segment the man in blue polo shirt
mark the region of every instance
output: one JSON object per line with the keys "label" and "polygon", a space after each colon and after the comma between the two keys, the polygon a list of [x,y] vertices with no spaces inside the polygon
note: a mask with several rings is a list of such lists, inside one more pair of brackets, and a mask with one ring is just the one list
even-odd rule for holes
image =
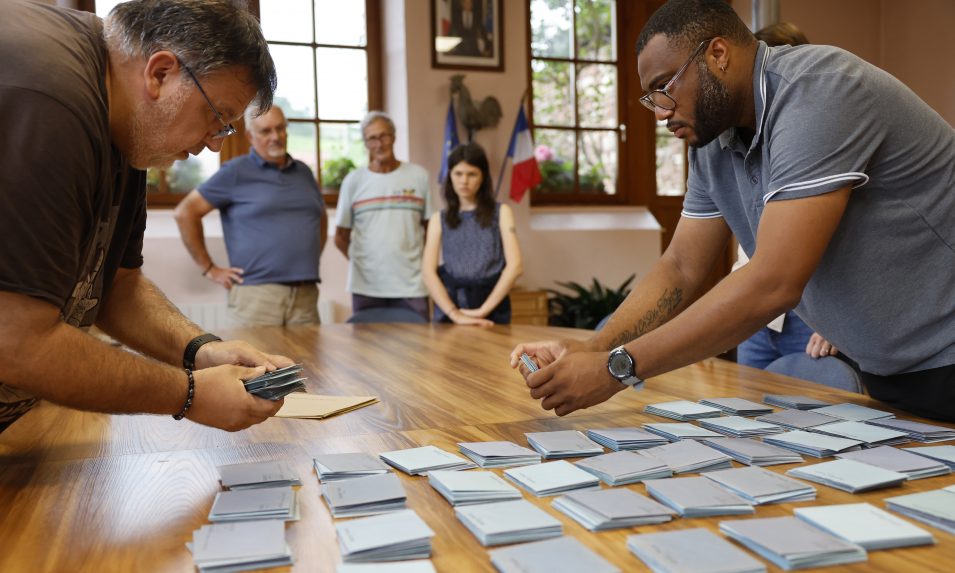
{"label": "man in blue polo shirt", "polygon": [[[322,197],[310,167],[287,154],[287,122],[281,109],[275,107],[256,118],[254,109],[247,110],[245,118],[247,137],[251,145],[250,153],[225,163],[216,174],[185,197],[176,208],[175,215],[184,244],[204,276],[228,290],[228,306],[234,318],[243,325],[287,325],[319,322],[318,310],[319,258],[327,237],[327,218]],[[227,266],[217,266],[206,249],[201,219],[216,207],[220,210],[229,262]]]}
{"label": "man in blue polo shirt", "polygon": [[[756,39],[724,0],[670,0],[652,16],[637,41],[638,70],[645,95],[640,99],[670,131],[690,144],[688,188],[681,219],[669,248],[601,331],[586,342],[548,341],[517,346],[511,364],[517,368],[521,351],[533,355],[543,368],[532,374],[523,370],[532,396],[561,415],[602,402],[627,386],[719,353],[737,344],[781,312],[792,307],[815,330],[860,365],[864,385],[874,398],[926,417],[955,421],[955,178],[955,130],[897,79],[847,52],[830,46],[769,47]],[[752,261],[705,293],[700,287],[733,233]]]}

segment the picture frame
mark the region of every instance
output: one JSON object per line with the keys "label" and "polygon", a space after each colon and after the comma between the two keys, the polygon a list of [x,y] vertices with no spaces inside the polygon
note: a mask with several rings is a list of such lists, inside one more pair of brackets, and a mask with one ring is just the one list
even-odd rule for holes
{"label": "picture frame", "polygon": [[503,71],[504,65],[503,50],[504,46],[502,0],[431,0],[431,40],[432,68],[462,70],[495,71]]}

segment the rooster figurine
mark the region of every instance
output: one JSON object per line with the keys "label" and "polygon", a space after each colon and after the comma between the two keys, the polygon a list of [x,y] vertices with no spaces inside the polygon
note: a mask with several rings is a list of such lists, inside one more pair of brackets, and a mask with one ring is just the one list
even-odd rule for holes
{"label": "rooster figurine", "polygon": [[461,73],[451,77],[451,84],[450,91],[452,98],[457,94],[458,98],[456,109],[462,124],[468,131],[468,142],[472,141],[474,132],[487,127],[493,127],[497,125],[502,116],[501,106],[496,98],[489,96],[483,99],[476,105],[463,81],[465,76]]}

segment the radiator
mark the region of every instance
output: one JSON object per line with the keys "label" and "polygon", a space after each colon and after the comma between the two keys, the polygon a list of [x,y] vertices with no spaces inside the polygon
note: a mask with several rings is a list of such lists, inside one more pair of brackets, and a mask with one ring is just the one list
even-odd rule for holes
{"label": "radiator", "polygon": [[177,306],[185,316],[198,325],[204,330],[208,332],[213,332],[218,329],[231,327],[235,325],[228,312],[225,301],[219,303],[195,303],[180,305]]}

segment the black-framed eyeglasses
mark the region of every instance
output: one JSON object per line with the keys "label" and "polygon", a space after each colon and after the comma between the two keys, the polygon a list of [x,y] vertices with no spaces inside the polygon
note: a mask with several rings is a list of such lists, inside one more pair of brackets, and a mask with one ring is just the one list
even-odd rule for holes
{"label": "black-framed eyeglasses", "polygon": [[393,133],[387,132],[378,135],[367,137],[365,138],[365,142],[370,145],[390,142],[394,140],[395,134]]}
{"label": "black-framed eyeglasses", "polygon": [[236,129],[229,123],[225,122],[221,114],[215,107],[199,82],[197,78],[187,65],[180,61],[179,63],[188,74],[194,83],[223,128],[214,134],[212,138],[219,139],[223,139],[236,133]]}
{"label": "black-framed eyeglasses", "polygon": [[689,58],[670,80],[660,89],[650,91],[642,96],[639,100],[642,105],[651,111],[655,111],[658,108],[669,111],[675,109],[676,102],[669,92],[673,85],[681,76],[691,63],[699,54],[715,38],[709,38],[700,43]]}

